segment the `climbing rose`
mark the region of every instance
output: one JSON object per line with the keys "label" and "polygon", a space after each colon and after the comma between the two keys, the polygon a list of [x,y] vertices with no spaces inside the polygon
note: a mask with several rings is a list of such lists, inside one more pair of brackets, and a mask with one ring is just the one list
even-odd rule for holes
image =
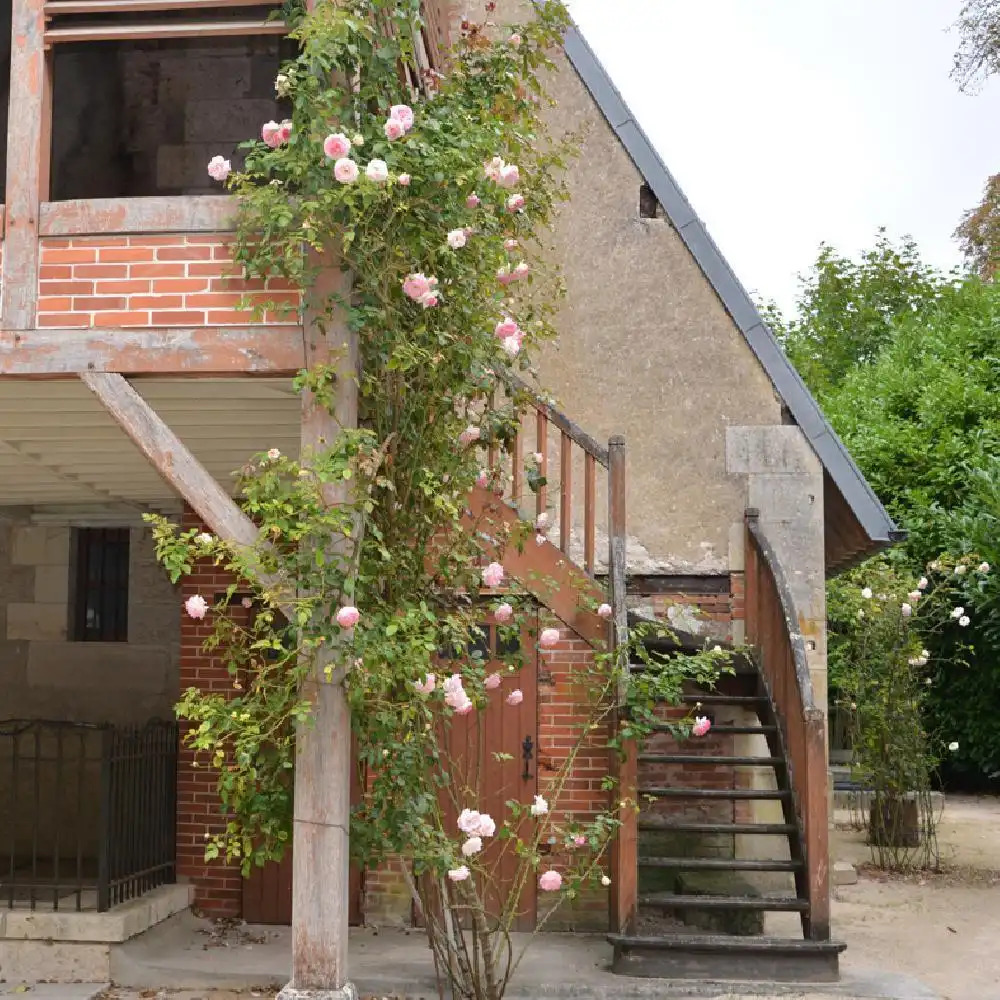
{"label": "climbing rose", "polygon": [[499,688],[502,682],[502,678],[500,672],[493,672],[486,677],[484,681],[484,687],[488,690],[493,690]]}
{"label": "climbing rose", "polygon": [[411,184],[411,176],[407,173],[403,173],[398,176],[397,181],[400,186],[407,187]]}
{"label": "climbing rose", "polygon": [[964,607],[959,606],[952,609],[951,616],[954,620],[964,616],[965,611]]}
{"label": "climbing rose", "polygon": [[699,737],[706,735],[709,731],[711,727],[711,721],[706,717],[698,715],[692,728],[692,735]]}
{"label": "climbing rose", "polygon": [[349,154],[351,147],[351,141],[344,133],[335,133],[327,136],[323,144],[325,155],[329,158],[335,160],[345,157]]}
{"label": "climbing rose", "polygon": [[470,424],[459,436],[458,441],[461,446],[465,447],[480,439],[481,433],[480,429]]}
{"label": "climbing rose", "polygon": [[474,209],[480,205],[480,199],[477,194],[474,192],[469,194],[466,200],[466,206],[470,209]]}
{"label": "climbing rose", "polygon": [[498,323],[495,328],[495,336],[502,340],[509,337],[515,336],[520,332],[516,321],[509,317],[506,317]]}
{"label": "climbing rose", "polygon": [[252,608],[253,604],[253,600],[249,597],[245,597],[241,599],[241,604],[243,608],[248,609]]}
{"label": "climbing rose", "polygon": [[606,603],[602,603],[597,610],[597,614],[601,617],[607,619],[611,617],[612,613],[612,609],[610,605]]}
{"label": "climbing rose", "polygon": [[342,157],[335,162],[334,169],[334,176],[337,181],[344,184],[352,184],[358,179],[359,173],[359,169],[356,163],[348,157]]}
{"label": "climbing rose", "polygon": [[955,575],[964,575],[967,571],[967,567],[963,564],[960,564],[955,567]]}
{"label": "climbing rose", "polygon": [[363,135],[359,134],[355,134],[351,139],[352,146],[357,147],[362,147],[365,141]]}
{"label": "climbing rose", "polygon": [[414,682],[414,686],[417,691],[422,694],[429,694],[434,690],[436,681],[435,674],[430,673],[425,676],[424,682]]}
{"label": "climbing rose", "polygon": [[498,154],[484,164],[484,176],[491,181],[498,182],[501,171],[505,165],[503,160]]}
{"label": "climbing rose", "polygon": [[452,249],[460,249],[466,246],[467,240],[465,229],[454,229],[447,234],[447,240],[448,246]]}
{"label": "climbing rose", "polygon": [[213,544],[215,540],[211,534],[203,532],[196,536],[195,540],[199,545],[208,546]]}
{"label": "climbing rose", "polygon": [[587,843],[587,838],[583,835],[576,835],[573,839],[574,845],[578,847],[584,847]]}
{"label": "climbing rose", "polygon": [[409,131],[412,127],[414,123],[414,113],[411,107],[407,105],[402,104],[392,106],[390,110],[390,119],[394,119],[400,123],[405,131]]}
{"label": "climbing rose", "polygon": [[353,628],[360,620],[360,613],[356,607],[350,606],[343,606],[338,611],[336,615],[336,622],[343,628]]}
{"label": "climbing rose", "polygon": [[508,337],[501,339],[501,347],[507,355],[513,358],[519,353],[522,343],[520,332],[518,335]]}
{"label": "climbing rose", "polygon": [[477,476],[476,481],[476,485],[480,487],[485,488],[488,484],[488,474],[485,470],[481,470]]}
{"label": "climbing rose", "polygon": [[513,48],[517,48],[521,45],[522,41],[521,35],[517,33],[513,33],[509,38],[508,42]]}
{"label": "climbing rose", "polygon": [[966,627],[970,624],[970,620],[969,616],[964,615],[958,620],[958,624],[962,627]]}
{"label": "climbing rose", "polygon": [[541,533],[536,533],[535,539],[536,545],[541,545],[546,544],[547,540],[547,536]]}
{"label": "climbing rose", "polygon": [[271,148],[276,148],[282,144],[282,125],[272,120],[266,123],[262,126],[261,135],[262,140]]}
{"label": "climbing rose", "polygon": [[504,249],[509,252],[514,250],[518,248],[519,244],[517,240],[513,238],[510,238],[504,241]]}
{"label": "climbing rose", "polygon": [[481,837],[485,837],[494,836],[496,829],[496,824],[489,814],[481,814],[478,827],[476,833]]}
{"label": "climbing rose", "polygon": [[461,851],[464,857],[470,857],[482,850],[484,844],[480,836],[474,836],[469,838],[462,844]]}
{"label": "climbing rose", "polygon": [[516,213],[522,211],[526,204],[526,199],[522,194],[518,193],[512,195],[507,199],[506,204],[507,211],[511,213]]}
{"label": "climbing rose", "polygon": [[536,794],[530,809],[530,814],[534,817],[538,817],[547,814],[550,810],[547,802],[543,796]]}
{"label": "climbing rose", "polygon": [[533,461],[540,466],[544,463],[544,457],[543,453],[539,452],[535,452],[532,456]]}
{"label": "climbing rose", "polygon": [[483,583],[485,587],[494,588],[500,586],[504,579],[505,573],[503,566],[497,562],[492,562],[483,570],[482,577]]}
{"label": "climbing rose", "polygon": [[494,614],[496,622],[500,624],[507,624],[512,620],[513,614],[513,608],[509,603],[504,602],[497,607]]}
{"label": "climbing rose", "polygon": [[988,573],[990,569],[990,563],[983,561],[978,567],[978,571],[981,573]]}
{"label": "climbing rose", "polygon": [[948,744],[948,749],[953,752],[959,750],[959,744],[956,740]]}
{"label": "climbing rose", "polygon": [[507,704],[513,707],[522,703],[523,699],[523,694],[520,689],[516,689],[510,693],[505,700]]}
{"label": "climbing rose", "polygon": [[290,87],[290,79],[287,75],[279,73],[276,77],[274,85],[275,91],[278,97],[285,97],[289,93]]}
{"label": "climbing rose", "polygon": [[548,512],[543,512],[537,516],[535,524],[536,530],[543,531],[549,527],[550,521],[550,516]]}
{"label": "climbing rose", "polygon": [[547,649],[555,647],[560,642],[560,633],[558,629],[554,628],[543,629],[539,637],[539,644],[542,648]]}
{"label": "climbing rose", "polygon": [[267,458],[272,461],[276,461],[281,457],[281,453],[279,449],[275,448],[270,448],[267,453]]}
{"label": "climbing rose", "polygon": [[426,308],[438,305],[437,289],[438,279],[432,276],[428,277],[419,272],[408,275],[403,282],[403,290],[406,295]]}
{"label": "climbing rose", "polygon": [[486,837],[494,835],[496,827],[495,823],[489,814],[482,814],[477,811],[465,808],[459,815],[457,823],[459,830],[469,837]]}
{"label": "climbing rose", "polygon": [[184,604],[186,613],[193,619],[203,619],[206,615],[208,609],[208,605],[205,599],[200,595],[193,595],[186,600]]}
{"label": "climbing rose", "polygon": [[901,612],[903,617],[910,617],[912,614],[912,606],[908,603],[904,602],[901,606]]}
{"label": "climbing rose", "polygon": [[225,181],[231,171],[231,161],[219,155],[215,155],[209,162],[207,170],[210,177],[215,180],[220,182]]}
{"label": "climbing rose", "polygon": [[373,159],[368,164],[366,168],[366,177],[371,181],[375,183],[381,184],[386,182],[389,176],[388,167],[385,161],[380,159]]}
{"label": "climbing rose", "polygon": [[462,689],[463,682],[460,674],[455,673],[446,678],[442,683],[442,690],[447,694],[457,691]]}
{"label": "climbing rose", "polygon": [[512,189],[517,186],[520,180],[519,168],[515,165],[504,165],[500,170],[497,179],[497,183],[502,187],[508,189]]}
{"label": "climbing rose", "polygon": [[284,143],[290,139],[292,133],[293,125],[292,121],[289,119],[285,119],[280,124],[280,131],[279,133],[281,142]]}
{"label": "climbing rose", "polygon": [[448,871],[448,878],[454,882],[459,882],[468,879],[470,875],[470,871],[468,867],[463,865],[455,869]]}
{"label": "climbing rose", "polygon": [[540,889],[547,892],[559,890],[562,884],[562,877],[556,870],[548,870],[540,876],[538,884]]}
{"label": "climbing rose", "polygon": [[908,598],[911,603],[915,603],[923,596],[919,588],[908,593]]}
{"label": "climbing rose", "polygon": [[393,141],[402,137],[406,131],[402,123],[398,119],[390,118],[384,123],[384,132],[388,141]]}
{"label": "climbing rose", "polygon": [[530,266],[524,261],[520,261],[511,274],[516,279],[520,279],[527,276],[530,272]]}
{"label": "climbing rose", "polygon": [[601,879],[601,886],[607,887],[611,885],[611,880],[608,876],[604,875]]}
{"label": "climbing rose", "polygon": [[929,580],[925,577],[921,577],[917,584],[917,589],[923,591],[928,585]]}
{"label": "climbing rose", "polygon": [[873,592],[870,587],[866,587],[862,589],[861,594],[862,598],[867,600],[873,598]]}

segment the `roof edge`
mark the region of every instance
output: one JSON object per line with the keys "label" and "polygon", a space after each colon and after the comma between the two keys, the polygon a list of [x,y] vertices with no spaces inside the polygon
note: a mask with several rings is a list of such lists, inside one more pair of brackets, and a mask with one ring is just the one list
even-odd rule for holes
{"label": "roof edge", "polygon": [[566,31],[563,51],[662,206],[665,213],[772,382],[775,389],[873,544],[873,552],[896,543],[902,534],[877,497],[766,323],[752,300],[620,94],[609,75],[575,23]]}

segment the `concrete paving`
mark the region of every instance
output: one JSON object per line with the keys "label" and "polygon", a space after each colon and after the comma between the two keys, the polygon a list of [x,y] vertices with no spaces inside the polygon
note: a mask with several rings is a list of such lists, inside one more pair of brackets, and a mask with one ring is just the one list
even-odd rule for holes
{"label": "concrete paving", "polygon": [[[822,987],[724,982],[714,983],[632,979],[608,972],[612,951],[601,935],[546,934],[532,944],[516,972],[507,996],[511,1000],[643,1000],[655,998],[713,998],[735,1000],[739,997],[828,1000],[941,1000],[938,994],[907,976],[852,972],[839,983]],[[224,931],[184,913],[134,940],[114,947],[111,958],[112,980],[120,987],[163,990],[250,990],[266,994],[286,983],[290,959],[290,936],[288,928],[234,927]],[[352,978],[362,996],[421,998],[437,998],[432,961],[425,938],[420,932],[356,930],[351,933],[349,965]],[[530,941],[530,935],[514,935],[515,955]]]}
{"label": "concrete paving", "polygon": [[0,980],[0,997],[4,1000],[92,1000],[107,989],[110,984],[64,983],[51,983],[35,982],[31,983],[15,982],[7,982]]}

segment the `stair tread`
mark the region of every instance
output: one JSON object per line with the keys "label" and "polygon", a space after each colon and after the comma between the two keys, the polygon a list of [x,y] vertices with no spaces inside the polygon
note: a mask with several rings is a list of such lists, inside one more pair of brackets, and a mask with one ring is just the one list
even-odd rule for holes
{"label": "stair tread", "polygon": [[681,949],[711,951],[822,953],[842,953],[846,947],[845,943],[831,940],[816,940],[759,936],[713,935],[676,933],[652,936],[620,934],[610,934],[606,937],[611,944],[626,947],[662,948],[666,950]]}
{"label": "stair tread", "polygon": [[652,753],[641,753],[637,755],[637,762],[658,763],[699,764],[714,764],[740,766],[785,766],[784,758],[777,757],[735,756],[728,755]]}
{"label": "stair tread", "polygon": [[795,834],[799,831],[796,826],[788,824],[726,823],[662,823],[640,818],[637,823],[637,830],[650,832],[705,833],[783,835]]}
{"label": "stair tread", "polygon": [[700,703],[704,705],[747,704],[765,704],[769,700],[763,695],[733,695],[717,694],[687,694],[681,695],[681,701],[686,704],[693,704]]}
{"label": "stair tread", "polygon": [[673,868],[697,870],[748,871],[764,871],[793,872],[802,868],[802,862],[793,860],[733,859],[721,857],[708,858],[686,857],[658,857],[640,856],[637,860],[638,867],[661,868]]}
{"label": "stair tread", "polygon": [[[714,725],[710,732],[717,735],[752,735],[757,734],[762,735],[777,731],[777,725],[756,725],[746,726]],[[664,733],[672,733],[676,726],[666,723],[656,723],[650,726],[651,732]]]}
{"label": "stair tread", "polygon": [[650,786],[638,788],[639,794],[662,798],[707,798],[753,800],[783,800],[791,797],[791,792],[787,790],[759,789],[707,789],[676,787],[660,787]]}
{"label": "stair tread", "polygon": [[810,908],[807,900],[789,896],[732,896],[686,895],[667,893],[652,893],[638,896],[639,905],[672,908],[723,908],[805,912]]}

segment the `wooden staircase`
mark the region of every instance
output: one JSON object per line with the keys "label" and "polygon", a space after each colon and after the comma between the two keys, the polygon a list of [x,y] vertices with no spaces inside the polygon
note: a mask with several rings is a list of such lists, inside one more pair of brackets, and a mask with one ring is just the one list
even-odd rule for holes
{"label": "wooden staircase", "polygon": [[[722,677],[713,690],[691,688],[683,695],[683,710],[710,717],[714,723],[707,736],[676,739],[668,710],[641,751],[633,754],[626,773],[634,782],[640,812],[620,839],[633,850],[634,876],[623,857],[621,874],[628,879],[613,927],[614,971],[629,976],[813,982],[836,981],[842,944],[830,940],[826,789],[825,726],[822,713],[814,706],[804,645],[788,587],[754,516],[748,517],[747,628],[754,655],[735,657],[735,674]],[[634,672],[651,668],[633,663]]]}

